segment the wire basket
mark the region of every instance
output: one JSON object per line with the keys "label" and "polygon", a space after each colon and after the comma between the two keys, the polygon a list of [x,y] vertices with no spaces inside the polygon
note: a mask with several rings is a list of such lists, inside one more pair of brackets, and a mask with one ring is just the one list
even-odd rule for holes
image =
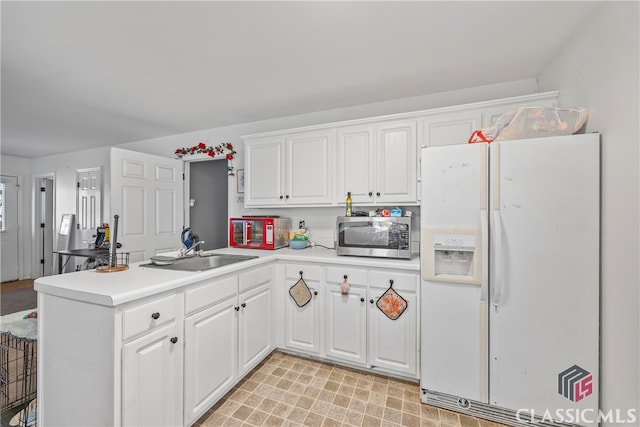
{"label": "wire basket", "polygon": [[37,341],[35,340],[15,336],[3,331],[0,335],[0,406],[3,413],[10,410],[26,404],[30,401],[36,398],[37,374]]}
{"label": "wire basket", "polygon": [[112,254],[105,258],[106,262],[102,265],[98,266],[96,269],[97,272],[114,272],[123,271],[128,269],[129,259],[129,252],[121,252],[114,255]]}

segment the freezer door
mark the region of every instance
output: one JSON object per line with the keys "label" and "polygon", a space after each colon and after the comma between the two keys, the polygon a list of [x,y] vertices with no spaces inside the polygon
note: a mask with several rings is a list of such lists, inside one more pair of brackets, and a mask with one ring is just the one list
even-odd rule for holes
{"label": "freezer door", "polygon": [[486,297],[487,293],[486,269],[483,265],[486,260],[487,249],[486,224],[487,198],[487,144],[475,144],[427,148],[422,150],[421,256],[422,264],[421,303],[421,388],[487,403],[488,334]]}
{"label": "freezer door", "polygon": [[[598,409],[599,289],[599,134],[590,134],[494,143],[490,144],[492,241],[490,328],[490,403],[515,410],[523,408],[541,415],[547,412],[574,410]],[[591,425],[587,420],[580,420],[577,424]]]}

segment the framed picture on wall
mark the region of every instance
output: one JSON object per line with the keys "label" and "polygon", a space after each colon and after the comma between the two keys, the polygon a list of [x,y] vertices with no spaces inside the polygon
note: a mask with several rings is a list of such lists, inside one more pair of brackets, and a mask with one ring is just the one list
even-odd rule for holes
{"label": "framed picture on wall", "polygon": [[244,193],[245,191],[244,179],[245,175],[244,173],[244,169],[241,169],[237,170],[237,192],[240,193]]}

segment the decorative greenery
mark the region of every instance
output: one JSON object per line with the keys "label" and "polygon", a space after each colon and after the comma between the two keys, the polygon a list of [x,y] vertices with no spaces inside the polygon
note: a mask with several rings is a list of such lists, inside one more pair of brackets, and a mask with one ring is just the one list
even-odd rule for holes
{"label": "decorative greenery", "polygon": [[230,143],[222,143],[216,146],[207,146],[204,142],[200,141],[197,145],[190,147],[183,147],[175,150],[175,154],[179,159],[186,155],[203,154],[213,158],[217,156],[224,156],[229,162],[227,170],[229,176],[234,176],[234,169],[231,162],[233,159],[236,152],[232,144]]}

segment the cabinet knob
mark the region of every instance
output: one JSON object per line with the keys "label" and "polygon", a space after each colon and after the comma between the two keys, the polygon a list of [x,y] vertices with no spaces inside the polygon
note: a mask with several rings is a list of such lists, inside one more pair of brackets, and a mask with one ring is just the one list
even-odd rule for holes
{"label": "cabinet knob", "polygon": [[156,312],[151,315],[152,319],[156,320],[159,319],[160,315],[160,313],[158,312]]}
{"label": "cabinet knob", "polygon": [[286,195],[285,198],[288,199],[289,199],[289,195]]}
{"label": "cabinet knob", "polygon": [[373,192],[370,191],[368,194],[370,197],[373,195]]}
{"label": "cabinet knob", "polygon": [[178,338],[177,337],[173,337],[170,339],[171,343],[176,344],[178,342]]}
{"label": "cabinet knob", "polygon": [[374,303],[374,299],[370,299],[369,301],[372,305]]}
{"label": "cabinet knob", "polygon": [[365,300],[364,296],[363,298],[362,296],[360,299],[361,302],[364,302]]}
{"label": "cabinet knob", "polygon": [[313,291],[313,292],[316,297],[318,295],[318,291],[316,290]]}
{"label": "cabinet knob", "polygon": [[281,196],[280,194],[279,199],[281,199],[282,201],[283,197],[282,194]]}
{"label": "cabinet knob", "polygon": [[239,311],[240,307],[236,307],[238,306],[234,307],[235,312],[236,311]]}
{"label": "cabinet knob", "polygon": [[344,274],[346,275],[343,276],[344,280],[347,280],[348,276],[349,275]]}
{"label": "cabinet knob", "polygon": [[242,303],[241,306],[243,308],[247,307],[246,306],[246,303]]}
{"label": "cabinet knob", "polygon": [[379,196],[382,194],[380,192],[376,192],[376,196],[380,197]]}

